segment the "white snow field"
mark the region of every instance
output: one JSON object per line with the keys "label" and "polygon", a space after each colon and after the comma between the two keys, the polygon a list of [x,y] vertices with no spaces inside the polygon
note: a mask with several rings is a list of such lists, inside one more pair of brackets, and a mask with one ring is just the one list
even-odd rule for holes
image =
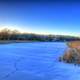
{"label": "white snow field", "polygon": [[76,66],[72,64],[68,64],[61,62],[58,61],[58,57],[62,55],[67,48],[66,44],[65,43],[57,42],[36,42],[34,43],[22,43],[6,44],[0,45],[0,80],[80,80],[80,66],[76,65]]}

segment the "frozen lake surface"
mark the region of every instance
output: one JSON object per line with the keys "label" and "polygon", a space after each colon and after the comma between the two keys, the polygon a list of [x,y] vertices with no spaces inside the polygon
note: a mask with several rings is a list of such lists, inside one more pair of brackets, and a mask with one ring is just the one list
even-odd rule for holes
{"label": "frozen lake surface", "polygon": [[80,66],[74,66],[73,64],[69,64],[63,63],[58,61],[58,57],[63,54],[64,54],[64,53],[67,48],[66,44],[65,43],[51,42],[43,42],[39,43],[22,43],[8,44],[0,45],[0,80],[80,80]]}

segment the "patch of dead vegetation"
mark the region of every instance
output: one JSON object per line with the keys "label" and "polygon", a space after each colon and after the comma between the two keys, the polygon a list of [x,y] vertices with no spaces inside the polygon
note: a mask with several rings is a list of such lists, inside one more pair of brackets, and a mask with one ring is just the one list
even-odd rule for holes
{"label": "patch of dead vegetation", "polygon": [[68,42],[67,44],[69,48],[68,48],[64,54],[60,57],[59,56],[59,61],[62,61],[68,63],[80,64],[80,41],[70,41],[72,42]]}
{"label": "patch of dead vegetation", "polygon": [[69,47],[70,48],[80,48],[80,41],[70,41],[72,42],[68,42],[67,44]]}

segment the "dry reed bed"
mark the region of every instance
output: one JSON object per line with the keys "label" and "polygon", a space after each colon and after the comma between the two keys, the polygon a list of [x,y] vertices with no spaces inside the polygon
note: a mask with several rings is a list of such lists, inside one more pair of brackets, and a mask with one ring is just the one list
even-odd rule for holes
{"label": "dry reed bed", "polygon": [[62,61],[68,63],[80,64],[80,41],[70,41],[72,42],[68,42],[67,44],[69,48],[68,48],[64,54],[60,57],[59,56],[59,61]]}

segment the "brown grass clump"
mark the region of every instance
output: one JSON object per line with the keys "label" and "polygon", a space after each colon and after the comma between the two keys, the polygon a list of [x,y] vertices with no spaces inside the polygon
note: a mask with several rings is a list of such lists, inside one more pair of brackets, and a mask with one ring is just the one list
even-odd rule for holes
{"label": "brown grass clump", "polygon": [[68,50],[63,54],[64,55],[59,58],[59,61],[62,61],[68,63],[72,63],[73,55],[72,56],[72,51],[71,50]]}
{"label": "brown grass clump", "polygon": [[59,61],[62,61],[67,63],[71,63],[80,64],[80,41],[70,41],[72,42],[68,42],[67,44],[69,48],[64,54],[65,55],[62,55],[59,59]]}
{"label": "brown grass clump", "polygon": [[72,42],[68,42],[67,45],[71,48],[79,48],[80,46],[80,41],[70,41]]}

